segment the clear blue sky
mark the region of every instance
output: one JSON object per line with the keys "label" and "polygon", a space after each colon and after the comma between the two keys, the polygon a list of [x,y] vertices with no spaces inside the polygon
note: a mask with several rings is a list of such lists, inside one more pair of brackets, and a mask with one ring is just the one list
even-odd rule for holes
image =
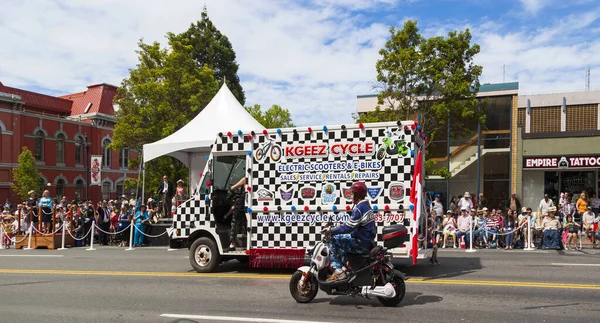
{"label": "clear blue sky", "polygon": [[482,81],[493,83],[519,81],[521,92],[544,92],[583,89],[585,85],[585,69],[588,64],[592,66],[592,88],[600,88],[600,1],[580,0],[563,1],[553,0],[438,0],[321,0],[283,1],[207,0],[203,2],[192,0],[166,2],[157,0],[51,1],[4,0],[0,17],[0,81],[6,85],[51,94],[61,94],[85,90],[86,85],[104,82],[118,85],[136,63],[136,43],[141,37],[147,42],[156,40],[164,42],[165,32],[182,32],[198,18],[205,3],[211,19],[233,44],[240,67],[240,75],[247,98],[246,104],[261,104],[264,108],[276,103],[290,110],[297,125],[339,124],[352,121],[351,114],[356,111],[356,95],[371,93],[371,83],[375,77],[375,62],[392,26],[400,27],[408,19],[417,19],[421,30],[426,36],[442,35],[451,30],[469,28],[482,49],[476,60],[484,69]]}

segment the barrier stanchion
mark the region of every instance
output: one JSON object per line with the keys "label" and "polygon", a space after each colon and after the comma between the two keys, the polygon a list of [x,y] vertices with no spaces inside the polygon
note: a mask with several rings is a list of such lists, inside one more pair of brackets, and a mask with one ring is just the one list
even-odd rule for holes
{"label": "barrier stanchion", "polygon": [[131,228],[130,229],[129,246],[126,250],[125,248],[126,251],[136,250],[133,247],[133,232],[135,229],[135,227],[133,219],[132,220],[130,224]]}
{"label": "barrier stanchion", "polygon": [[31,223],[28,229],[29,235],[28,240],[28,244],[26,248],[23,248],[23,250],[32,250],[31,245],[31,238],[33,230],[33,226]]}
{"label": "barrier stanchion", "polygon": [[469,234],[470,238],[470,245],[469,249],[466,250],[466,252],[476,252],[475,248],[474,250],[473,247],[473,222],[474,222],[472,218],[471,217],[470,226]]}
{"label": "barrier stanchion", "polygon": [[65,239],[66,231],[65,233],[66,224],[65,226],[63,221],[62,230],[62,235],[61,244],[61,248],[56,249],[59,250],[66,250],[65,245]]}
{"label": "barrier stanchion", "polygon": [[92,221],[91,231],[90,244],[90,248],[86,249],[86,251],[90,251],[97,250],[94,247],[94,237],[95,221]]}
{"label": "barrier stanchion", "polygon": [[531,229],[530,225],[531,217],[528,217],[527,226],[527,235],[528,237],[527,242],[527,246],[522,250],[531,251],[536,249],[530,246],[533,244],[531,238]]}

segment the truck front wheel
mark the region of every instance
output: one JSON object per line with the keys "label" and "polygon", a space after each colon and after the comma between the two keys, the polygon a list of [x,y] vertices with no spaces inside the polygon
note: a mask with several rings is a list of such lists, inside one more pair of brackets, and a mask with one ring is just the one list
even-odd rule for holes
{"label": "truck front wheel", "polygon": [[214,272],[219,264],[221,263],[221,256],[219,252],[218,248],[216,244],[212,239],[205,237],[201,237],[194,241],[190,248],[190,252],[189,256],[190,262],[193,268],[199,273],[205,273]]}

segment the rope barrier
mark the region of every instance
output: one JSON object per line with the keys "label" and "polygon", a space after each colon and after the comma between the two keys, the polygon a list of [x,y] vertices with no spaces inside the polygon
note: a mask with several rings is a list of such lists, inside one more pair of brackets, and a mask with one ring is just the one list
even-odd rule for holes
{"label": "rope barrier", "polygon": [[40,231],[36,228],[34,227],[36,226],[32,226],[33,229],[41,235],[44,236],[50,236],[54,235],[59,231],[62,229],[63,224],[61,224],[59,228],[57,230],[52,233],[45,234]]}
{"label": "rope barrier", "polygon": [[16,236],[12,238],[15,245],[22,242],[29,237],[28,236],[26,233],[21,240],[16,240]]}
{"label": "rope barrier", "polygon": [[29,215],[32,215],[37,218],[39,217],[35,212],[34,213],[32,209],[31,209],[28,211]]}
{"label": "rope barrier", "polygon": [[93,229],[93,228],[92,226],[85,235],[81,238],[77,238],[72,235],[70,231],[67,231],[67,232],[73,239],[77,241],[81,241],[87,238],[87,237]]}
{"label": "rope barrier", "polygon": [[164,232],[158,235],[149,235],[143,232],[136,227],[138,226],[134,226],[135,229],[143,235],[150,238],[156,238],[161,236],[167,233],[167,231]]}
{"label": "rope barrier", "polygon": [[129,225],[122,230],[118,232],[108,232],[103,230],[99,227],[96,225],[94,225],[98,230],[106,234],[111,235],[115,235],[120,234],[126,231],[132,224],[130,223]]}

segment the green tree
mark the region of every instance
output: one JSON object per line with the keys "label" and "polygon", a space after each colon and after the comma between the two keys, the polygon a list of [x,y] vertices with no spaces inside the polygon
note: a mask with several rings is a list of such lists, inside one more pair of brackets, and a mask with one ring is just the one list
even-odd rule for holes
{"label": "green tree", "polygon": [[[111,148],[118,150],[127,147],[141,152],[143,144],[154,142],[170,135],[185,125],[192,119],[207,105],[217,92],[219,86],[213,75],[213,70],[206,65],[198,66],[193,58],[192,47],[173,37],[169,37],[168,48],[161,48],[157,42],[150,44],[139,42],[137,51],[139,62],[135,69],[130,70],[129,77],[123,80],[116,101],[119,105],[119,109],[116,113],[116,122]],[[172,178],[187,178],[188,171],[184,164],[171,157],[161,157],[146,163],[146,185],[152,188],[159,183],[161,175],[165,174]],[[130,167],[139,166],[141,155],[136,159],[130,159]]]}
{"label": "green tree", "polygon": [[272,105],[268,110],[264,111],[262,110],[260,105],[256,104],[250,107],[245,107],[248,112],[264,127],[268,129],[292,127],[296,126],[292,123],[291,114],[289,110],[285,109],[278,105]]}
{"label": "green tree", "polygon": [[[451,137],[460,137],[470,131],[468,125],[476,121],[485,122],[485,112],[478,103],[476,96],[479,89],[479,78],[482,72],[482,67],[475,64],[473,58],[480,50],[479,44],[472,45],[470,30],[449,32],[447,37],[440,36],[425,38],[419,32],[416,21],[407,21],[401,31],[390,27],[390,37],[383,48],[379,52],[381,58],[376,62],[377,82],[375,86],[380,92],[378,96],[378,107],[375,111],[362,114],[357,118],[356,122],[395,121],[400,120],[419,119],[424,133],[430,144],[437,135],[446,136],[449,119]],[[427,173],[445,176],[449,176],[447,169],[438,169]],[[435,163],[429,162],[426,166],[429,171]]]}
{"label": "green tree", "polygon": [[22,200],[26,200],[28,197],[28,192],[32,190],[37,192],[40,188],[41,177],[37,167],[35,159],[31,151],[27,147],[23,146],[22,151],[18,158],[18,167],[14,169],[12,173],[13,177],[13,183],[11,183],[11,188]]}
{"label": "green tree", "polygon": [[192,49],[192,54],[198,66],[201,67],[205,65],[214,70],[215,77],[220,84],[226,83],[230,90],[243,106],[245,103],[245,95],[238,76],[239,65],[236,61],[236,55],[232,45],[227,37],[220,32],[209,18],[206,7],[202,11],[200,20],[191,24],[187,31],[177,35],[173,34],[169,34],[169,40],[177,40],[186,45],[190,45]]}

